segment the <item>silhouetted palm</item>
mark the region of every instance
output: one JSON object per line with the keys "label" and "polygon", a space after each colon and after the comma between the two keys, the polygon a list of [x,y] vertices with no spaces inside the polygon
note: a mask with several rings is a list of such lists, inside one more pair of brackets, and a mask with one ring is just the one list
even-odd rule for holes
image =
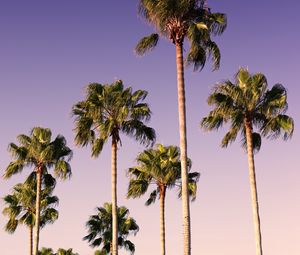
{"label": "silhouetted palm", "polygon": [[[101,250],[98,251],[94,254],[103,255],[108,254],[112,254],[112,216],[112,204],[106,202],[103,207],[97,207],[97,214],[90,216],[90,218],[86,225],[88,229],[88,235],[83,238],[83,239],[88,241],[92,247],[102,246]],[[133,218],[129,217],[129,210],[125,207],[117,207],[118,227],[118,246],[125,249],[131,253],[129,254],[134,254],[135,250],[135,245],[131,241],[127,239],[130,234],[135,234],[140,230],[136,222]]]}

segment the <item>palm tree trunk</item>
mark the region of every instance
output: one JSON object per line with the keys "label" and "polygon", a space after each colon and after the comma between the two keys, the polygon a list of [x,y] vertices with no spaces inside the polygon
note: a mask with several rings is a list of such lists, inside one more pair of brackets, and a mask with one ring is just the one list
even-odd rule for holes
{"label": "palm tree trunk", "polygon": [[112,178],[112,255],[118,255],[118,232],[117,211],[117,142],[116,138],[112,135],[112,160],[111,164]]}
{"label": "palm tree trunk", "polygon": [[262,247],[262,242],[260,225],[259,208],[257,190],[255,171],[254,159],[253,150],[252,131],[252,127],[249,121],[246,121],[245,125],[246,129],[247,152],[248,156],[248,163],[249,171],[250,185],[251,191],[252,205],[253,217],[255,233],[256,247],[256,253],[257,255],[261,255],[263,254]]}
{"label": "palm tree trunk", "polygon": [[162,185],[160,188],[160,231],[161,249],[161,254],[164,255],[166,254],[165,239],[165,201],[166,191],[166,187]]}
{"label": "palm tree trunk", "polygon": [[30,226],[29,229],[29,244],[30,248],[29,246],[30,250],[29,248],[30,252],[30,255],[33,255],[33,226]]}
{"label": "palm tree trunk", "polygon": [[190,217],[190,211],[189,200],[187,170],[187,146],[186,123],[186,119],[185,96],[184,73],[183,62],[182,47],[182,43],[176,43],[176,55],[177,75],[178,97],[179,126],[180,138],[181,166],[182,188],[182,199],[183,221],[183,226],[184,248],[184,255],[191,255],[191,240]]}
{"label": "palm tree trunk", "polygon": [[34,253],[32,254],[36,255],[38,254],[39,240],[40,221],[40,200],[41,186],[42,168],[40,167],[38,167],[36,171],[37,184],[36,201],[36,213],[35,230],[35,240]]}

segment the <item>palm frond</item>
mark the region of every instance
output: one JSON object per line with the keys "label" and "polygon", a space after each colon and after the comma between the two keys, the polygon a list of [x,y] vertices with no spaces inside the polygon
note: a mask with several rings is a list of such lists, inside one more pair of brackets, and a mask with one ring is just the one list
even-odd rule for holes
{"label": "palm frond", "polygon": [[150,35],[142,38],[138,43],[135,48],[135,53],[138,55],[143,55],[147,52],[154,49],[155,48],[157,44],[159,39],[159,35],[155,33],[154,33]]}

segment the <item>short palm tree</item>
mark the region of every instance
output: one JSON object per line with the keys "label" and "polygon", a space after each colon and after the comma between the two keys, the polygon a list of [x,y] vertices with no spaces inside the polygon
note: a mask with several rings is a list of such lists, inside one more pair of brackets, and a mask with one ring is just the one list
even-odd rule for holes
{"label": "short palm tree", "polygon": [[[3,199],[6,205],[3,211],[3,214],[10,218],[5,226],[5,230],[10,233],[14,233],[19,224],[19,223],[23,224],[27,226],[29,230],[29,235],[30,255],[32,255],[33,251],[33,230],[35,223],[36,187],[36,180],[32,181],[26,181],[24,184],[20,183],[14,186],[12,194],[6,195]],[[58,197],[52,195],[54,188],[53,184],[52,186],[43,187],[41,190],[41,198],[40,227],[43,228],[46,224],[53,223],[58,217],[58,211],[54,208],[58,203]]]}
{"label": "short palm tree", "polygon": [[[182,194],[181,189],[181,172],[180,151],[178,147],[174,146],[164,146],[157,143],[156,148],[143,151],[137,157],[138,166],[129,169],[128,171],[130,178],[127,197],[132,198],[140,197],[145,194],[151,184],[154,184],[155,188],[151,193],[146,203],[147,206],[155,202],[158,195],[160,202],[160,226],[161,248],[161,254],[166,255],[165,240],[165,203],[166,191],[177,185],[180,198]],[[197,184],[200,174],[197,172],[190,173],[191,166],[191,162],[188,158],[188,187],[189,193],[195,200],[197,188]]]}
{"label": "short palm tree", "polygon": [[38,253],[38,255],[54,255],[53,249],[49,248],[47,248],[43,247]]}
{"label": "short palm tree", "polygon": [[[222,141],[222,147],[227,147],[228,143],[234,142],[239,132],[241,134],[243,146],[247,148],[250,183],[252,200],[253,216],[255,229],[256,247],[256,255],[263,255],[260,221],[254,160],[254,152],[259,150],[261,143],[261,135],[265,137],[273,139],[279,137],[282,133],[285,140],[292,136],[294,128],[294,124],[293,119],[285,114],[287,110],[287,96],[286,89],[280,84],[275,84],[269,91],[266,77],[262,74],[258,73],[251,75],[247,69],[241,68],[237,73],[235,79],[235,84],[228,80],[217,85],[208,99],[208,104],[216,107],[203,119],[201,124],[204,129],[209,130],[218,129],[224,123],[230,122],[230,130],[226,134]],[[253,129],[257,128],[257,132]]]}
{"label": "short palm tree", "polygon": [[71,158],[72,154],[71,148],[67,147],[65,138],[59,134],[52,142],[51,139],[52,133],[50,129],[46,128],[36,127],[31,130],[30,136],[22,134],[17,137],[19,145],[12,143],[9,146],[9,150],[14,158],[16,160],[10,162],[4,173],[4,178],[9,178],[13,175],[22,172],[24,167],[32,167],[36,173],[36,206],[35,239],[35,243],[33,253],[34,255],[38,254],[40,224],[41,200],[41,189],[43,176],[47,174],[50,168],[54,168],[54,175],[59,178],[64,179],[71,176],[71,168],[68,162]]}
{"label": "short palm tree", "polygon": [[214,69],[218,69],[220,62],[220,51],[216,43],[211,40],[212,35],[218,35],[222,34],[226,27],[227,22],[225,14],[217,13],[212,13],[205,3],[205,0],[179,0],[175,1],[165,0],[139,0],[139,13],[147,22],[154,26],[157,33],[152,34],[141,39],[136,48],[136,53],[142,55],[147,51],[153,49],[157,44],[160,35],[168,39],[175,45],[176,52],[177,77],[179,122],[180,142],[182,173],[182,191],[184,250],[184,255],[191,254],[190,210],[189,207],[187,167],[187,149],[186,118],[185,95],[183,46],[185,38],[189,41],[190,47],[186,57],[186,63],[194,66],[194,70],[201,70],[205,65],[207,58],[211,56],[213,60]]}
{"label": "short palm tree", "polygon": [[76,127],[75,130],[76,133],[75,142],[79,145],[85,146],[91,143],[92,147],[92,156],[97,157],[101,152],[104,145],[111,136],[112,162],[112,201],[113,223],[113,255],[118,255],[117,239],[118,227],[117,218],[117,148],[121,143],[120,133],[133,137],[141,143],[147,145],[153,144],[155,137],[155,131],[143,123],[150,120],[151,112],[148,104],[143,102],[147,95],[147,91],[139,90],[133,92],[131,87],[124,88],[122,80],[119,80],[110,85],[106,84],[104,85],[96,83],[88,85],[86,92],[86,99],[73,106],[73,113],[76,117],[75,122]]}
{"label": "short palm tree", "polygon": [[61,248],[60,247],[55,255],[78,255],[78,253],[74,253],[72,248],[66,250]]}
{"label": "short palm tree", "polygon": [[72,248],[71,248],[67,250],[60,248],[59,248],[55,254],[53,251],[54,250],[50,248],[46,248],[44,247],[40,250],[42,251],[39,251],[38,255],[78,255],[78,253],[74,253]]}
{"label": "short palm tree", "polygon": [[[83,238],[83,239],[88,241],[92,247],[102,246],[101,250],[98,251],[94,254],[104,255],[108,254],[112,254],[113,250],[112,243],[112,227],[113,229],[112,222],[113,222],[112,215],[112,203],[105,203],[103,207],[96,207],[97,214],[91,216],[85,226],[88,228],[88,235]],[[118,226],[118,246],[130,252],[130,254],[134,254],[135,250],[135,245],[131,241],[127,239],[130,234],[135,234],[140,230],[136,222],[133,218],[129,217],[129,211],[126,207],[122,206],[117,208]]]}

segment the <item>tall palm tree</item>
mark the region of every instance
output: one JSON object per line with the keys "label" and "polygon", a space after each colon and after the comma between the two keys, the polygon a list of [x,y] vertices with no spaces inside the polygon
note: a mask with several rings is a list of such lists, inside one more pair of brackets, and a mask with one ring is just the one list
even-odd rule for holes
{"label": "tall palm tree", "polygon": [[97,157],[101,152],[104,145],[111,136],[112,145],[111,148],[112,152],[111,161],[112,183],[112,201],[113,223],[113,255],[118,255],[117,239],[118,227],[117,218],[117,148],[121,143],[120,133],[123,133],[134,138],[143,144],[148,145],[152,144],[155,139],[155,131],[151,128],[145,125],[144,122],[150,121],[151,113],[149,106],[143,102],[147,95],[147,91],[139,90],[133,92],[131,87],[124,88],[122,80],[119,80],[110,85],[108,84],[103,85],[96,83],[88,85],[86,92],[86,99],[73,106],[73,113],[76,117],[75,122],[76,127],[75,130],[76,133],[75,142],[79,145],[85,146],[91,143],[92,147],[92,156]]}
{"label": "tall palm tree", "polygon": [[[149,149],[142,152],[137,156],[137,160],[138,166],[129,169],[128,172],[130,176],[130,181],[127,196],[134,198],[139,197],[145,194],[151,184],[155,184],[155,189],[151,192],[146,204],[147,206],[155,202],[156,198],[159,197],[160,201],[160,226],[161,248],[161,254],[166,255],[165,240],[165,198],[167,189],[171,189],[175,186],[179,186],[179,198],[182,194],[181,189],[181,172],[180,151],[178,147],[174,146],[164,146],[160,144],[157,144],[155,149]],[[197,188],[197,184],[200,174],[197,172],[188,173],[188,186],[189,193],[195,200]],[[188,172],[191,170],[191,162],[188,158]]]}
{"label": "tall palm tree", "polygon": [[[243,146],[247,149],[250,182],[252,202],[253,217],[255,229],[256,247],[256,255],[263,255],[258,201],[254,159],[254,152],[260,150],[261,140],[261,135],[265,137],[273,139],[278,137],[283,134],[284,141],[293,135],[294,125],[293,119],[285,114],[288,107],[286,89],[280,84],[275,84],[269,91],[266,77],[262,74],[258,73],[251,75],[247,69],[241,68],[236,75],[234,84],[228,80],[217,85],[208,99],[208,104],[214,106],[214,109],[203,119],[201,124],[204,129],[209,130],[218,129],[224,123],[230,122],[230,130],[226,134],[222,141],[222,147],[227,147],[228,143],[234,142],[239,132],[241,134]],[[256,128],[257,132],[253,129]]]}
{"label": "tall palm tree", "polygon": [[[102,246],[102,249],[94,253],[100,255],[113,254],[113,247],[112,240],[113,232],[112,203],[105,203],[103,207],[97,207],[97,214],[91,216],[86,224],[88,231],[88,235],[83,238],[83,239],[88,241],[92,247]],[[134,254],[135,250],[135,245],[131,241],[127,239],[130,234],[135,234],[140,230],[136,222],[133,218],[129,217],[129,211],[126,207],[122,206],[117,208],[118,228],[118,234],[117,238],[119,247],[124,248],[132,254]]]}
{"label": "tall palm tree", "polygon": [[[35,215],[36,193],[36,180],[32,181],[28,180],[24,183],[20,183],[14,186],[12,194],[6,195],[3,199],[6,205],[6,206],[3,210],[3,214],[9,218],[9,219],[5,226],[5,230],[10,233],[14,233],[19,223],[23,224],[27,226],[29,230],[29,235],[30,255],[34,254],[33,253],[33,230],[35,223],[36,213]],[[41,192],[41,198],[40,227],[43,228],[46,224],[54,222],[58,217],[58,211],[54,208],[58,203],[58,197],[52,195],[54,189],[54,185],[50,186],[42,187]]]}
{"label": "tall palm tree", "polygon": [[22,172],[24,167],[32,167],[36,173],[36,207],[35,230],[35,242],[33,254],[37,255],[38,253],[40,223],[40,216],[42,176],[48,174],[49,168],[54,168],[54,175],[59,178],[65,179],[71,176],[71,168],[68,162],[71,158],[72,154],[71,148],[67,147],[65,138],[59,134],[52,142],[51,139],[52,133],[49,128],[34,127],[31,131],[29,136],[22,134],[17,137],[19,145],[12,143],[9,146],[9,150],[15,160],[9,163],[8,167],[7,167],[3,176],[5,178],[9,178],[13,175]]}
{"label": "tall palm tree", "polygon": [[208,57],[212,57],[214,69],[218,69],[220,62],[220,51],[216,43],[210,39],[212,35],[218,35],[222,34],[226,27],[227,22],[225,14],[217,13],[212,13],[206,5],[204,0],[179,0],[175,1],[167,0],[139,0],[139,14],[149,23],[153,25],[157,33],[152,34],[141,39],[136,48],[136,53],[142,55],[147,51],[153,49],[157,44],[160,35],[168,39],[175,45],[176,53],[177,79],[178,101],[179,123],[180,143],[182,171],[182,205],[183,215],[184,255],[189,255],[191,251],[190,209],[189,204],[187,169],[187,149],[186,118],[185,95],[183,45],[186,37],[190,44],[189,50],[185,59],[186,63],[193,66],[195,70],[202,70]]}

